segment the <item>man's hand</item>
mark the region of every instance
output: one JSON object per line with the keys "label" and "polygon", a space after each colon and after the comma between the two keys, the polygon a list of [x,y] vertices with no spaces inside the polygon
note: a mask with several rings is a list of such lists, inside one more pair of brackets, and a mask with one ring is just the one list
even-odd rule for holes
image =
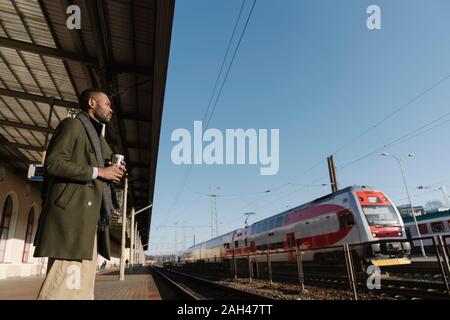
{"label": "man's hand", "polygon": [[125,174],[126,170],[124,165],[116,166],[112,165],[114,166],[110,166],[102,168],[98,168],[98,177],[105,180],[115,182],[113,183],[118,183],[123,176]]}

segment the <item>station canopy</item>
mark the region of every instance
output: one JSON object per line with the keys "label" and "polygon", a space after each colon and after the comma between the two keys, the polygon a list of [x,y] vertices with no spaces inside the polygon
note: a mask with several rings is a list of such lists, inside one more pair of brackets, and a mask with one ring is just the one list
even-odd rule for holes
{"label": "station canopy", "polygon": [[[153,201],[156,165],[174,8],[174,0],[57,0],[2,0],[0,4],[0,158],[10,164],[25,176],[29,164],[42,162],[42,157],[54,130],[61,120],[69,116],[73,109],[79,109],[78,97],[83,90],[90,87],[104,88],[110,96],[114,113],[113,119],[107,127],[106,136],[114,151],[125,155],[129,174],[129,203],[138,209],[147,205]],[[143,244],[147,241],[151,216],[151,211],[147,210],[136,217]],[[70,6],[79,7],[80,28],[69,28],[67,22],[72,26],[77,10]],[[113,226],[113,237],[120,238],[117,220]]]}

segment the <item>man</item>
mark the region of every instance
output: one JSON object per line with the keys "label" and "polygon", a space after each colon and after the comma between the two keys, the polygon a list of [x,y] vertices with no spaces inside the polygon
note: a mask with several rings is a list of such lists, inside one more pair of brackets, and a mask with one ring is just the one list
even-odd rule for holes
{"label": "man", "polygon": [[35,257],[49,257],[46,277],[39,292],[38,299],[93,299],[97,257],[98,252],[109,261],[110,257],[109,238],[109,223],[111,211],[115,208],[111,183],[118,183],[126,171],[124,162],[118,166],[103,166],[111,157],[112,151],[102,135],[103,124],[107,124],[111,120],[112,114],[111,104],[107,95],[101,89],[87,89],[81,94],[80,101],[82,111],[74,118],[64,119],[56,129],[48,147],[44,167],[46,179],[46,192],[43,208],[35,238]]}

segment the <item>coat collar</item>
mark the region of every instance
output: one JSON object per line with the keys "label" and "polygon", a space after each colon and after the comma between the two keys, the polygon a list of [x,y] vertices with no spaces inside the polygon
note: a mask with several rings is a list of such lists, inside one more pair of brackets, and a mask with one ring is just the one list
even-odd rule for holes
{"label": "coat collar", "polygon": [[103,129],[103,124],[101,123],[96,119],[90,116],[89,115],[87,112],[83,111],[80,111],[87,115],[94,127],[98,135],[101,136],[102,131]]}

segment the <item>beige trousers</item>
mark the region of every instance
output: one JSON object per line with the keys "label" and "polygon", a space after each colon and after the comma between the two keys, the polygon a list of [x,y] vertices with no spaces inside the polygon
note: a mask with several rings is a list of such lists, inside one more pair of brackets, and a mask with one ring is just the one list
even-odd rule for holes
{"label": "beige trousers", "polygon": [[97,262],[97,236],[95,236],[94,243],[92,260],[83,260],[79,261],[67,260],[61,260],[49,258],[46,277],[40,289],[37,299],[40,300],[94,300],[94,290]]}

